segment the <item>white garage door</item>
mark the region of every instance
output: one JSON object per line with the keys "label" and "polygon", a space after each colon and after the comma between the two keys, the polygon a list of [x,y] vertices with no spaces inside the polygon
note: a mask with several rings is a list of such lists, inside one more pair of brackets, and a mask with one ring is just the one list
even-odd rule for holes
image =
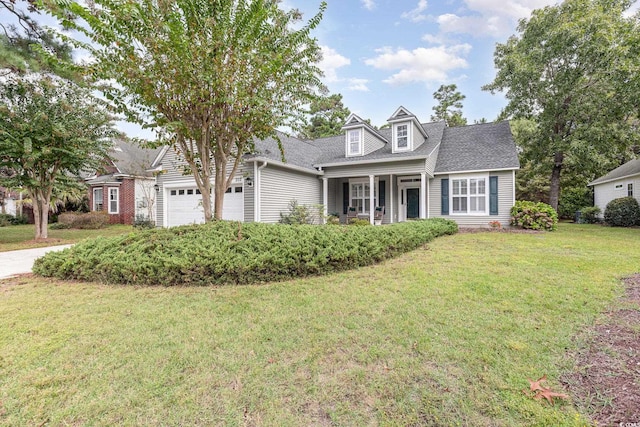
{"label": "white garage door", "polygon": [[[202,200],[200,192],[196,187],[181,187],[168,189],[167,222],[168,227],[189,224],[197,224],[204,223],[204,212],[202,206]],[[242,185],[234,185],[228,189],[225,195],[222,218],[228,220],[243,221],[243,189]]]}

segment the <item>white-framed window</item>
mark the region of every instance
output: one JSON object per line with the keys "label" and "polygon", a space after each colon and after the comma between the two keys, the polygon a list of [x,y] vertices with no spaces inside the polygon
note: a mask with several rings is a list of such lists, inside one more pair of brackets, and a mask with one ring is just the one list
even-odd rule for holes
{"label": "white-framed window", "polygon": [[487,193],[488,183],[488,177],[462,177],[451,179],[451,198],[452,214],[486,214],[488,197]]}
{"label": "white-framed window", "polygon": [[405,125],[398,125],[396,128],[397,147],[399,150],[408,148],[408,125],[404,124]]}
{"label": "white-framed window", "polygon": [[108,213],[111,214],[118,214],[119,212],[119,188],[115,187],[113,187],[108,189]]}
{"label": "white-framed window", "polygon": [[102,211],[103,209],[103,188],[94,188],[93,191],[93,211]]}
{"label": "white-framed window", "polygon": [[627,186],[627,192],[629,197],[633,197],[633,183],[628,183]]}
{"label": "white-framed window", "polygon": [[[369,180],[350,180],[350,206],[356,208],[356,212],[364,214],[369,213],[369,210],[372,193],[370,190],[370,185]],[[374,182],[374,192],[373,190],[374,206],[378,207],[378,199],[377,195],[378,191],[378,179],[376,178]]]}
{"label": "white-framed window", "polygon": [[362,155],[363,150],[362,149],[362,131],[359,129],[347,130],[347,150],[349,156]]}
{"label": "white-framed window", "polygon": [[410,123],[404,123],[400,124],[393,124],[393,151],[396,152],[411,150],[412,146],[411,139],[411,128]]}

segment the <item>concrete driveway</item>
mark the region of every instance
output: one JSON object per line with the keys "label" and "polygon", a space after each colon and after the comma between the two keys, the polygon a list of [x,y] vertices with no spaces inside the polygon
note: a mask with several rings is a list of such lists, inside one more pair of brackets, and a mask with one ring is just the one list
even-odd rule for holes
{"label": "concrete driveway", "polygon": [[0,252],[0,279],[8,278],[20,274],[31,273],[34,262],[36,259],[51,251],[58,251],[73,246],[69,244],[70,245],[63,245],[39,248],[12,251],[4,252]]}

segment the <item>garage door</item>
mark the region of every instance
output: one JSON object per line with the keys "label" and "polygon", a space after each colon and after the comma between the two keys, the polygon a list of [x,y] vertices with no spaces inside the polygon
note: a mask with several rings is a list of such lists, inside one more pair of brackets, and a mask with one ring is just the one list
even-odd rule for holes
{"label": "garage door", "polygon": [[[202,206],[202,200],[200,192],[196,187],[181,187],[168,190],[167,225],[171,227],[180,225],[204,223],[204,212]],[[230,220],[243,221],[243,189],[242,185],[234,185],[228,189],[225,195],[222,218],[226,220]]]}

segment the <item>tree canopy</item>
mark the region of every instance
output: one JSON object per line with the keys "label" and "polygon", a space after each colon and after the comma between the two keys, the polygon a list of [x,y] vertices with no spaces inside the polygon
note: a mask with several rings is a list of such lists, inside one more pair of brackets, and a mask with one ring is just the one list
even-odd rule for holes
{"label": "tree canopy", "polygon": [[[65,10],[82,19],[76,27],[90,38],[94,45],[85,47],[91,50],[97,61],[93,68],[94,79],[114,83],[103,88],[108,97],[128,119],[161,130],[162,142],[172,144],[188,165],[202,194],[205,219],[221,218],[224,195],[236,172],[243,154],[253,149],[254,140],[275,136],[277,128],[287,126],[295,130],[304,119],[304,108],[324,86],[319,79],[322,73],[316,64],[320,58],[320,48],[310,33],[319,23],[326,5],[322,2],[319,13],[304,24],[300,24],[302,17],[298,10],[282,11],[277,0],[171,0],[167,1],[143,0],[125,0],[115,3],[108,0],[96,0],[85,7],[73,2]],[[212,177],[215,185],[215,205],[212,213],[210,192]]]}
{"label": "tree canopy", "polygon": [[310,117],[302,129],[301,136],[306,139],[312,139],[332,136],[340,134],[341,129],[351,112],[343,103],[341,94],[333,94],[328,96],[320,96],[311,102],[309,111]]}
{"label": "tree canopy", "polygon": [[98,167],[108,155],[113,134],[111,116],[102,103],[94,98],[89,90],[81,88],[63,79],[35,74],[8,76],[0,87],[0,169],[13,171],[12,173],[0,175],[0,185],[11,188],[23,188],[32,202],[35,220],[35,239],[46,238],[49,206],[54,191],[72,187],[82,171]]}
{"label": "tree canopy", "polygon": [[435,121],[444,120],[448,127],[461,126],[466,125],[467,121],[462,115],[462,110],[463,106],[462,102],[466,97],[457,90],[457,85],[453,84],[448,85],[441,85],[437,91],[433,93],[433,97],[439,103],[433,107],[434,113],[431,117],[431,120]]}
{"label": "tree canopy", "polygon": [[549,203],[558,210],[562,170],[573,169],[573,174],[581,174],[582,185],[599,175],[634,144],[638,137],[631,124],[630,118],[638,112],[640,101],[640,33],[638,15],[627,17],[625,13],[631,3],[626,0],[567,0],[560,4],[533,11],[530,19],[521,21],[518,27],[518,34],[510,37],[506,43],[497,45],[494,57],[497,73],[494,81],[483,88],[492,92],[503,91],[509,103],[501,115],[506,118],[528,118],[536,122],[534,138],[527,151],[527,159],[549,167]]}

